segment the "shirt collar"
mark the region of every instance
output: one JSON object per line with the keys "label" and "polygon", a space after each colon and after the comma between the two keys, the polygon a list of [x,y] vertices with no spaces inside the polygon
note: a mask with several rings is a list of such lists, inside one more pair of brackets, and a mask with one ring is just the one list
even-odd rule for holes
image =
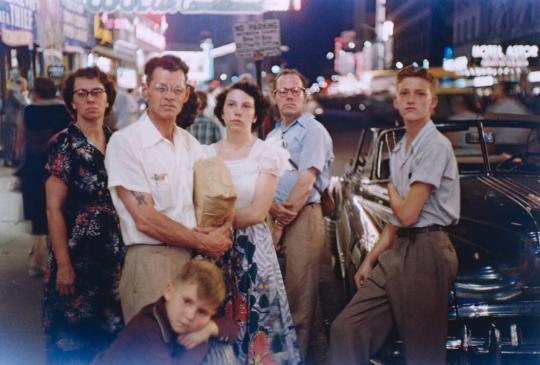
{"label": "shirt collar", "polygon": [[[435,131],[436,131],[436,127],[432,120],[429,120],[422,128],[418,134],[415,137],[411,145],[411,153],[415,150],[418,145]],[[406,133],[392,151],[396,152],[400,150],[402,146],[404,146],[406,142]]]}
{"label": "shirt collar", "polygon": [[282,129],[284,132],[290,129],[296,124],[300,125],[301,127],[306,128],[306,127],[309,122],[313,117],[313,115],[307,112],[303,113],[300,117],[290,124],[287,128],[283,128],[283,124],[281,120],[277,121],[276,124],[276,129]]}
{"label": "shirt collar", "polygon": [[[141,123],[143,131],[142,134],[142,140],[143,148],[149,147],[163,140],[168,143],[172,143],[162,135],[154,124],[149,117],[147,112],[144,113],[138,123]],[[179,127],[175,125],[175,129],[173,133],[173,139],[176,143],[179,137]]]}
{"label": "shirt collar", "polygon": [[185,348],[176,341],[177,335],[173,330],[168,319],[165,306],[165,300],[162,296],[154,305],[152,309],[152,313],[159,326],[163,342],[168,345],[172,355],[174,356],[178,353],[183,351]]}

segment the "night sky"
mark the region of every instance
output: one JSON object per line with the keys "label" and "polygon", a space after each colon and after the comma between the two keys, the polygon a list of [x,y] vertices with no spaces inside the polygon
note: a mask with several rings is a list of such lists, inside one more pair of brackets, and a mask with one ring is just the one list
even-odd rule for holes
{"label": "night sky", "polygon": [[[280,12],[265,14],[265,18],[273,17],[281,20],[281,26],[282,44],[289,46],[291,50],[283,55],[288,67],[297,68],[312,80],[323,72],[331,72],[333,62],[326,59],[326,53],[333,50],[333,40],[341,31],[353,28],[353,0],[302,0],[302,11]],[[169,27],[166,34],[169,48],[178,49],[198,45],[203,33],[210,33],[215,47],[233,41],[232,27],[237,20],[235,16],[203,15],[189,15],[175,14],[168,16]]]}

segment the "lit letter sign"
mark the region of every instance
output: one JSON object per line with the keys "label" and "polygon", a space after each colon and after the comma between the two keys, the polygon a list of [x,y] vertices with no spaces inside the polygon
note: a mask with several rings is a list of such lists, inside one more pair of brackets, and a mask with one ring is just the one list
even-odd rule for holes
{"label": "lit letter sign", "polygon": [[537,58],[539,49],[537,45],[509,45],[504,52],[502,46],[498,45],[473,45],[472,50],[472,58],[481,58],[481,67],[526,67],[529,65],[528,58]]}
{"label": "lit letter sign", "polygon": [[[290,9],[291,0],[229,0],[225,1],[221,0],[85,0],[86,10],[92,13],[111,13],[117,11],[124,13],[141,13],[150,12],[171,13],[182,12],[180,13],[219,14],[255,14],[267,11],[285,11]],[[300,1],[294,0],[294,8],[299,11],[300,5]]]}

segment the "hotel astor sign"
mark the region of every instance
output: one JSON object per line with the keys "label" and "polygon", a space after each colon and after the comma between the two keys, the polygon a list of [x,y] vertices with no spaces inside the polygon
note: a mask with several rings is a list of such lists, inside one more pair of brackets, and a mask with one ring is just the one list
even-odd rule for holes
{"label": "hotel astor sign", "polygon": [[472,50],[472,58],[481,58],[481,67],[527,67],[529,64],[528,58],[538,58],[539,48],[537,45],[508,45],[504,51],[502,45],[473,45]]}

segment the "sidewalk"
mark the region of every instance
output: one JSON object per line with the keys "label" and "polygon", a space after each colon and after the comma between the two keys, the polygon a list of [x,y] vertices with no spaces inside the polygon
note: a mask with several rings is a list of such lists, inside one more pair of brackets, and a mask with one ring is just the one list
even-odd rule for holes
{"label": "sidewalk", "polygon": [[13,169],[5,168],[0,159],[0,305],[0,365],[14,364],[31,365],[40,365],[45,364],[45,342],[41,324],[42,278],[29,278],[27,273],[28,253],[32,244],[29,222],[23,221],[22,196],[20,192],[12,192],[11,190],[16,183],[16,178],[12,176]]}

